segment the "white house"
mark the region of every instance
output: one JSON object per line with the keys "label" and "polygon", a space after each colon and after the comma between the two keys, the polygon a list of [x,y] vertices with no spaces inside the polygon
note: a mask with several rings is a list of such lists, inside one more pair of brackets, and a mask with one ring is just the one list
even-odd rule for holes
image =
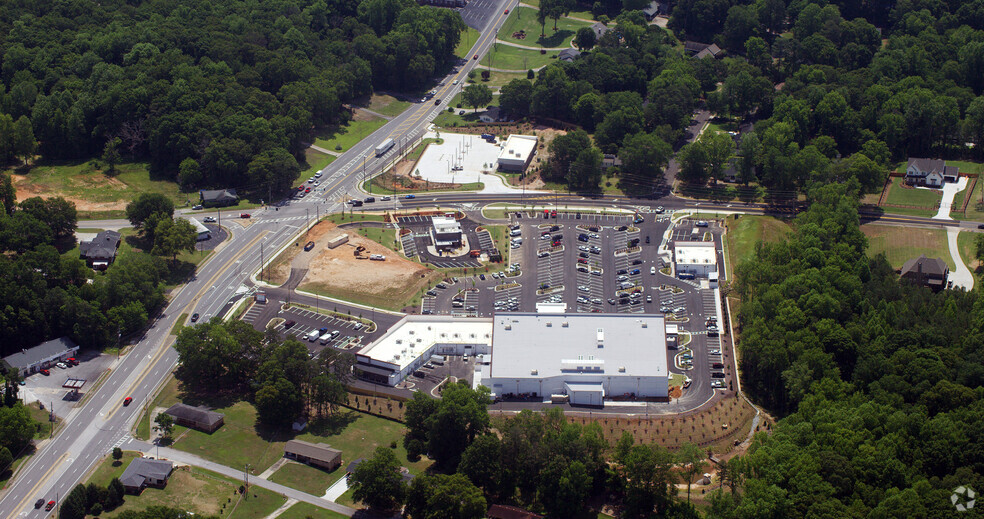
{"label": "white house", "polygon": [[905,183],[912,185],[917,185],[929,187],[940,187],[946,182],[957,182],[959,174],[957,166],[948,166],[943,159],[915,158],[909,158],[907,163],[905,175]]}

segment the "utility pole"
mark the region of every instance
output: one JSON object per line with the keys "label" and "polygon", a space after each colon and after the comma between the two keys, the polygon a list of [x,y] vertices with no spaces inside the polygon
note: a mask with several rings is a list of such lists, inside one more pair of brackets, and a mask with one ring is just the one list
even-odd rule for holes
{"label": "utility pole", "polygon": [[260,281],[263,282],[264,276],[264,262],[265,264],[263,249],[264,241],[261,241],[260,245],[261,261],[261,274]]}
{"label": "utility pole", "polygon": [[249,464],[245,464],[244,467],[244,499],[248,499],[248,495],[249,491],[248,486],[248,474]]}

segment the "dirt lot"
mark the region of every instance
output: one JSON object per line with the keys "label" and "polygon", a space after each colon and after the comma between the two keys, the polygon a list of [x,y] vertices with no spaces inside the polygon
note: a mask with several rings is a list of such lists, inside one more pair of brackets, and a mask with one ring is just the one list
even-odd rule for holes
{"label": "dirt lot", "polygon": [[[311,229],[307,239],[316,242],[315,248],[306,254],[299,246],[286,253],[293,256],[292,261],[279,260],[273,268],[274,279],[286,280],[291,267],[300,269],[307,268],[308,272],[298,288],[302,290],[310,290],[362,304],[398,309],[422,288],[441,278],[442,274],[399,256],[392,250],[376,242],[360,236],[354,228],[340,229],[330,222],[323,222]],[[357,245],[367,248],[360,255],[380,254],[386,256],[386,261],[359,260],[354,254]],[[349,242],[333,249],[326,248],[327,241],[343,233],[349,234]]]}
{"label": "dirt lot", "polygon": [[[48,198],[62,196],[67,200],[75,203],[77,210],[82,211],[101,211],[124,210],[127,204],[127,200],[121,200],[109,202],[97,202],[67,195],[46,185],[32,183],[27,175],[11,174],[11,179],[16,191],[17,202],[34,197]],[[78,188],[87,190],[122,191],[128,189],[128,185],[118,179],[99,174],[93,174],[75,179]]]}

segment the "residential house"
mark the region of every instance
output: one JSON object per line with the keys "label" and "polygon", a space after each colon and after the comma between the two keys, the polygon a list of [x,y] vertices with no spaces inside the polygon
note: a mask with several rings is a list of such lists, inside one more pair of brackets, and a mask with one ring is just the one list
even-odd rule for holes
{"label": "residential house", "polygon": [[905,174],[905,182],[910,185],[915,185],[938,188],[942,186],[945,182],[957,182],[959,174],[957,166],[948,166],[943,159],[915,158],[909,158],[907,164]]}
{"label": "residential house", "polygon": [[86,260],[88,266],[97,270],[105,270],[114,260],[121,242],[121,235],[118,231],[107,230],[98,233],[94,239],[90,241],[84,241],[80,243],[80,258]]}
{"label": "residential house", "polygon": [[603,172],[606,171],[612,167],[621,167],[622,163],[621,159],[617,155],[611,154],[605,154],[602,161],[601,166]]}
{"label": "residential house", "polygon": [[488,519],[543,519],[543,516],[533,513],[518,507],[507,505],[493,504],[489,509],[487,513]]}
{"label": "residential house", "polygon": [[206,207],[218,207],[229,206],[237,204],[239,199],[235,189],[224,189],[220,190],[200,190],[200,204]]}
{"label": "residential house", "polygon": [[483,112],[479,115],[479,119],[481,122],[488,123],[498,122],[502,120],[503,112],[498,106],[490,106]]}
{"label": "residential house", "polygon": [[600,41],[603,36],[609,32],[612,29],[600,22],[596,22],[590,26],[591,30],[595,33],[596,41]]}
{"label": "residential house", "polygon": [[182,403],[176,403],[169,408],[164,412],[171,416],[176,424],[183,426],[200,430],[208,433],[212,433],[224,424],[224,415],[204,408],[190,406]]}
{"label": "residential house", "polygon": [[163,488],[166,484],[169,477],[173,470],[173,466],[170,461],[147,458],[134,458],[120,477],[120,480],[126,492],[134,494],[139,494],[145,487],[150,486],[158,488]]}
{"label": "residential house", "polygon": [[941,259],[937,258],[929,258],[923,254],[917,258],[908,260],[903,266],[900,272],[902,278],[918,285],[930,288],[935,291],[938,291],[946,286],[948,274],[949,273],[947,264]]}
{"label": "residential house", "polygon": [[313,443],[301,440],[291,440],[286,443],[284,450],[284,456],[294,460],[331,471],[337,469],[341,464],[341,451],[333,448],[326,444],[322,443]]}
{"label": "residential house", "polygon": [[11,368],[17,369],[21,376],[27,376],[54,365],[58,362],[74,356],[80,347],[67,337],[62,337],[50,340],[28,349],[24,349],[19,352],[2,358],[0,364],[5,364]]}
{"label": "residential house", "polygon": [[653,0],[649,5],[645,7],[642,11],[644,15],[649,22],[653,21],[657,16],[665,13],[665,7],[663,3],[659,1]]}
{"label": "residential house", "polygon": [[580,56],[581,52],[579,50],[572,48],[567,48],[560,51],[557,56],[558,60],[569,62],[573,62],[576,58]]}
{"label": "residential house", "polygon": [[690,41],[686,41],[684,45],[684,49],[687,54],[701,59],[707,57],[717,58],[723,51],[715,44],[707,44],[699,42]]}

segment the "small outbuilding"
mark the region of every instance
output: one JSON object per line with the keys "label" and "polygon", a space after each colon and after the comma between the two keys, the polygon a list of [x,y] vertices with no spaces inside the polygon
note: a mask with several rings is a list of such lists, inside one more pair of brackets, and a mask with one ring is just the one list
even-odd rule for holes
{"label": "small outbuilding", "polygon": [[211,239],[211,231],[205,226],[196,218],[192,217],[188,217],[188,221],[196,231],[196,241],[203,241]]}
{"label": "small outbuilding", "polygon": [[176,403],[169,408],[164,412],[171,416],[176,424],[209,433],[212,433],[224,424],[224,415],[220,413],[203,408],[190,406],[182,403]]}
{"label": "small outbuilding", "polygon": [[333,448],[326,444],[322,443],[313,443],[301,440],[291,440],[286,443],[284,450],[284,456],[287,458],[331,471],[337,469],[341,464],[341,451]]}
{"label": "small outbuilding", "polygon": [[12,368],[17,369],[21,376],[27,376],[54,365],[58,362],[74,356],[80,347],[67,337],[62,337],[50,340],[28,349],[24,349],[20,352],[12,354],[3,358],[2,363]]}
{"label": "small outbuilding", "polygon": [[165,487],[168,479],[173,470],[173,466],[170,461],[145,458],[134,458],[121,476],[120,479],[125,491],[132,494],[140,494],[145,487],[150,486],[157,488],[161,488]]}
{"label": "small outbuilding", "polygon": [[665,13],[665,7],[662,2],[653,0],[649,5],[642,9],[642,11],[648,22],[649,21],[653,21],[657,16]]}

